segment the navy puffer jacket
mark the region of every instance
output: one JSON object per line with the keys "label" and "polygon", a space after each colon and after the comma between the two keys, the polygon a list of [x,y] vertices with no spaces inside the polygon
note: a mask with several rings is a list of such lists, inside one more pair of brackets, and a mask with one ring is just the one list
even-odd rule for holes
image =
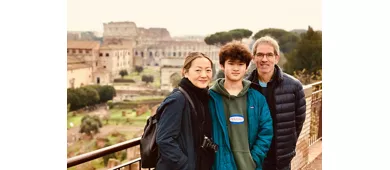
{"label": "navy puffer jacket", "polygon": [[293,158],[296,154],[295,150],[297,141],[302,129],[303,124],[306,116],[306,103],[305,96],[302,84],[295,78],[285,73],[275,64],[275,72],[271,81],[267,83],[267,88],[263,88],[259,85],[257,69],[256,69],[246,78],[252,82],[253,88],[259,91],[266,97],[271,113],[273,119],[274,135],[268,155],[264,161],[276,165],[277,168],[283,168],[288,166]]}

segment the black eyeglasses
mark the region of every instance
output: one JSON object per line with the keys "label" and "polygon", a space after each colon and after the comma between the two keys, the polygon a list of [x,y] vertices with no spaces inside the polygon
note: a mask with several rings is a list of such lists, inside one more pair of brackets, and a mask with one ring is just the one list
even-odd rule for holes
{"label": "black eyeglasses", "polygon": [[256,52],[255,57],[262,59],[265,55],[267,59],[270,59],[276,55],[273,53],[257,53]]}

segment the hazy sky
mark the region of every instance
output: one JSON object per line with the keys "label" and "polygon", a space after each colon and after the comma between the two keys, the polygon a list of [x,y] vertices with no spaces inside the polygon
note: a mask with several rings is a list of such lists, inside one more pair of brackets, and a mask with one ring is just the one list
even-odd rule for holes
{"label": "hazy sky", "polygon": [[137,27],[142,27],[146,28],[155,27],[166,27],[172,36],[189,35],[204,35],[211,34],[218,31],[225,31],[237,28],[245,28],[249,29],[255,33],[260,30],[266,28],[280,28],[288,30],[295,29],[305,29],[310,25],[316,30],[322,29],[322,6],[320,0],[239,0],[232,1],[222,0],[138,0],[67,0],[67,27],[68,31],[103,31],[103,24],[112,21],[132,21],[136,23]]}

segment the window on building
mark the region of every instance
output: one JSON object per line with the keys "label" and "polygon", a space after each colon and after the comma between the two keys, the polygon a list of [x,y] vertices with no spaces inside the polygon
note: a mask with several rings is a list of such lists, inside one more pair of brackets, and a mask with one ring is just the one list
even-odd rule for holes
{"label": "window on building", "polygon": [[135,55],[136,56],[138,56],[138,52],[136,50]]}
{"label": "window on building", "polygon": [[151,52],[149,52],[149,57],[153,57],[153,53]]}
{"label": "window on building", "polygon": [[176,56],[176,52],[173,52],[173,56]]}
{"label": "window on building", "polygon": [[106,57],[109,57],[109,53],[106,53]]}
{"label": "window on building", "polygon": [[73,48],[72,53],[76,53],[76,49],[75,51]]}
{"label": "window on building", "polygon": [[99,53],[99,56],[102,57],[103,55],[103,53]]}
{"label": "window on building", "polygon": [[79,49],[79,53],[83,53],[83,50]]}
{"label": "window on building", "polygon": [[90,50],[86,50],[86,54],[89,54],[90,52]]}
{"label": "window on building", "polygon": [[67,53],[69,53],[69,50],[67,50]]}
{"label": "window on building", "polygon": [[98,62],[96,62],[96,66],[98,66]]}
{"label": "window on building", "polygon": [[144,53],[142,51],[141,53],[141,57],[144,57]]}
{"label": "window on building", "polygon": [[106,68],[106,66],[103,66],[103,68]]}

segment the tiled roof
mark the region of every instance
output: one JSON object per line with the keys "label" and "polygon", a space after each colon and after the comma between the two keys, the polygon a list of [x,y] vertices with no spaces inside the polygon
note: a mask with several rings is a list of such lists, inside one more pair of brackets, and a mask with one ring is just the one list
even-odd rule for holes
{"label": "tiled roof", "polygon": [[71,40],[67,41],[67,48],[70,49],[90,49],[99,48],[100,44],[100,42],[98,41],[78,41]]}

